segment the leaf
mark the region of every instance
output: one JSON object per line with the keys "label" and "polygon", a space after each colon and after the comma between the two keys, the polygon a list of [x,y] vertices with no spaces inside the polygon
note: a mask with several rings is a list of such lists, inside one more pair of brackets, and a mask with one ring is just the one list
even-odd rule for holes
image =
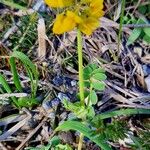
{"label": "leaf", "polygon": [[107,76],[105,74],[101,73],[97,73],[95,74],[91,77],[97,80],[106,80]]}
{"label": "leaf", "polygon": [[144,35],[143,40],[148,43],[150,43],[150,35],[148,36],[149,35]]}
{"label": "leaf", "polygon": [[92,68],[91,68],[88,66],[86,66],[83,70],[83,74],[84,80],[86,80],[90,79],[90,75],[92,72]]}
{"label": "leaf", "polygon": [[0,0],[0,4],[1,3],[8,6],[12,8],[23,10],[27,10],[27,8],[20,5],[16,3],[11,0]]}
{"label": "leaf", "polygon": [[95,69],[92,73],[92,74],[101,73],[105,73],[105,70],[102,68],[97,68],[99,69]]}
{"label": "leaf", "polygon": [[57,150],[74,150],[67,144],[65,145],[61,144],[57,144],[59,145],[55,146],[55,150],[57,147]]}
{"label": "leaf", "polygon": [[97,103],[98,99],[96,92],[93,90],[90,92],[90,100],[93,105],[95,105]]}
{"label": "leaf", "polygon": [[128,39],[127,44],[128,45],[133,44],[139,37],[142,31],[142,29],[140,28],[137,28],[133,29],[133,30]]}
{"label": "leaf", "polygon": [[92,85],[94,89],[102,91],[105,89],[105,84],[97,80],[97,82],[95,79],[93,82],[92,80]]}
{"label": "leaf", "polygon": [[150,28],[145,28],[143,29],[145,33],[149,38],[150,36]]}
{"label": "leaf", "polygon": [[18,60],[22,60],[21,61],[24,65],[26,69],[31,81],[31,85],[32,93],[33,97],[35,97],[37,89],[38,79],[38,73],[36,67],[24,53],[17,51],[15,51],[13,52],[11,57],[14,57],[20,59]]}
{"label": "leaf", "polygon": [[60,130],[64,131],[73,130],[78,131],[83,134],[83,135],[87,137],[92,141],[94,142],[104,150],[112,150],[110,146],[105,142],[108,142],[103,139],[100,139],[99,136],[92,136],[92,134],[91,134],[93,130],[92,130],[85,125],[80,122],[74,121],[66,121],[64,122],[56,128],[56,131],[60,131]]}
{"label": "leaf", "polygon": [[93,71],[98,68],[97,64],[93,63],[94,64],[90,64],[88,65]]}
{"label": "leaf", "polygon": [[118,110],[110,112],[102,113],[96,116],[95,117],[94,119],[98,118],[101,119],[105,119],[110,118],[116,116],[127,115],[142,114],[150,114],[150,110],[148,109],[120,109],[122,110]]}
{"label": "leaf", "polygon": [[14,57],[11,57],[9,61],[11,67],[11,71],[13,75],[13,80],[15,85],[18,90],[18,91],[22,92],[22,88],[19,78],[18,73],[16,67],[15,61]]}
{"label": "leaf", "polygon": [[[1,73],[0,76],[0,82],[6,91],[8,93],[12,93],[12,91],[8,83],[5,78]],[[19,107],[18,104],[17,99],[15,97],[11,97],[12,100],[17,107]]]}
{"label": "leaf", "polygon": [[[137,28],[133,29],[133,30],[128,39],[127,44],[128,45],[129,45],[135,42],[135,40],[137,40],[141,34],[141,32],[144,30],[141,28]],[[137,24],[140,24],[147,23],[145,19],[146,18],[139,18],[137,22]]]}
{"label": "leaf", "polygon": [[24,97],[22,97],[18,99],[18,105],[21,107],[31,107],[38,104],[38,100],[34,98]]}
{"label": "leaf", "polygon": [[86,109],[88,109],[87,117],[93,118],[95,115],[94,107],[90,106]]}

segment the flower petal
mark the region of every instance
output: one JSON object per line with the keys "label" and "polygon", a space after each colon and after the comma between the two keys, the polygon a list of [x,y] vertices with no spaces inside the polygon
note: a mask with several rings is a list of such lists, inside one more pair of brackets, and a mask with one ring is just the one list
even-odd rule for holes
{"label": "flower petal", "polygon": [[94,30],[98,27],[99,27],[99,20],[93,17],[87,17],[89,18],[84,18],[82,23],[79,24],[79,28],[83,33],[87,35],[91,35]]}
{"label": "flower petal", "polygon": [[60,7],[61,8],[73,5],[74,4],[74,0],[45,0],[45,3],[50,7],[57,7],[55,8]]}

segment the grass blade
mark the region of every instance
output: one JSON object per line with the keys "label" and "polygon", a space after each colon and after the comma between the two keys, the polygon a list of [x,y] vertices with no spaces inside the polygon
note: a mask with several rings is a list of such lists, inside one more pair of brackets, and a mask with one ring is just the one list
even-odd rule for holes
{"label": "grass blade", "polygon": [[[0,82],[3,87],[6,91],[8,93],[12,93],[12,91],[8,83],[5,78],[1,73],[0,75]],[[17,101],[18,100],[14,97],[11,97],[12,100],[17,107],[19,107]]]}
{"label": "grass blade", "polygon": [[16,3],[11,0],[12,1],[8,0],[0,0],[0,4],[1,3],[8,6],[12,8],[23,10],[27,10],[26,7],[24,7]]}
{"label": "grass blade", "polygon": [[110,112],[103,113],[96,116],[95,117],[94,119],[98,119],[97,118],[101,119],[105,119],[117,116],[125,115],[129,115],[142,114],[150,114],[150,110],[148,109],[120,109],[122,110],[118,110]]}
{"label": "grass blade", "polygon": [[33,98],[36,94],[38,81],[38,74],[37,69],[36,67],[24,53],[18,51],[14,51],[12,54],[12,57],[14,57],[20,60],[24,65],[26,69],[31,81],[31,85],[33,96]]}
{"label": "grass blade", "polygon": [[22,88],[19,78],[18,73],[16,68],[15,59],[14,57],[11,57],[9,63],[10,61],[11,71],[13,75],[13,77],[14,83],[15,85],[18,90],[18,91],[22,92]]}

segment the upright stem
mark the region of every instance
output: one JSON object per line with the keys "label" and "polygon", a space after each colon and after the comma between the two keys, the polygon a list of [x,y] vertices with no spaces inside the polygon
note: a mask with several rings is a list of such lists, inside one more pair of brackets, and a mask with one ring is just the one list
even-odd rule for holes
{"label": "upright stem", "polygon": [[[125,7],[126,0],[122,0],[121,9],[120,23],[119,30],[118,39],[118,43],[117,50],[118,48],[118,53],[119,55],[120,50],[120,44],[122,33],[123,19],[124,15]],[[117,56],[118,56],[118,55],[117,55]]]}
{"label": "upright stem", "polygon": [[78,28],[77,37],[77,45],[78,55],[78,59],[79,73],[79,91],[81,104],[84,106],[84,87],[83,72],[83,63],[82,48],[82,37],[81,32]]}
{"label": "upright stem", "polygon": [[[82,48],[82,37],[81,32],[78,28],[77,35],[77,43],[78,57],[78,62],[79,70],[78,68],[79,72],[79,87],[80,101],[82,106],[84,106],[84,87],[83,72],[83,63]],[[82,148],[83,140],[84,136],[81,132],[80,135],[78,147],[78,150],[81,150]]]}

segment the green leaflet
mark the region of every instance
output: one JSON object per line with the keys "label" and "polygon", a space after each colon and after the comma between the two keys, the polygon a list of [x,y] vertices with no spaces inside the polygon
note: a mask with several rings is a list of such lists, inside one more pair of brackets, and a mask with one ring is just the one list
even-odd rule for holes
{"label": "green leaflet", "polygon": [[[1,83],[4,89],[5,89],[7,93],[12,93],[12,91],[8,83],[5,78],[1,73],[0,76],[0,85]],[[12,101],[14,102],[16,106],[18,106],[17,101],[18,100],[14,97],[11,97]]]}
{"label": "green leaflet", "polygon": [[135,41],[140,35],[142,31],[142,29],[140,28],[135,28],[132,32],[129,38],[128,37],[127,45],[129,45],[133,43],[134,41],[135,43]]}
{"label": "green leaflet", "polygon": [[56,131],[60,131],[61,130],[65,131],[69,130],[73,130],[81,132],[84,136],[88,137],[90,140],[94,142],[104,150],[112,150],[110,146],[105,142],[107,141],[105,141],[101,138],[98,136],[92,136],[92,130],[85,125],[80,122],[74,121],[66,121],[60,125],[58,125],[60,126],[56,128]]}
{"label": "green leaflet", "polygon": [[16,87],[18,91],[22,92],[22,87],[20,82],[18,73],[16,67],[15,58],[13,57],[11,57],[9,61],[11,67],[11,71],[13,75],[13,80]]}

